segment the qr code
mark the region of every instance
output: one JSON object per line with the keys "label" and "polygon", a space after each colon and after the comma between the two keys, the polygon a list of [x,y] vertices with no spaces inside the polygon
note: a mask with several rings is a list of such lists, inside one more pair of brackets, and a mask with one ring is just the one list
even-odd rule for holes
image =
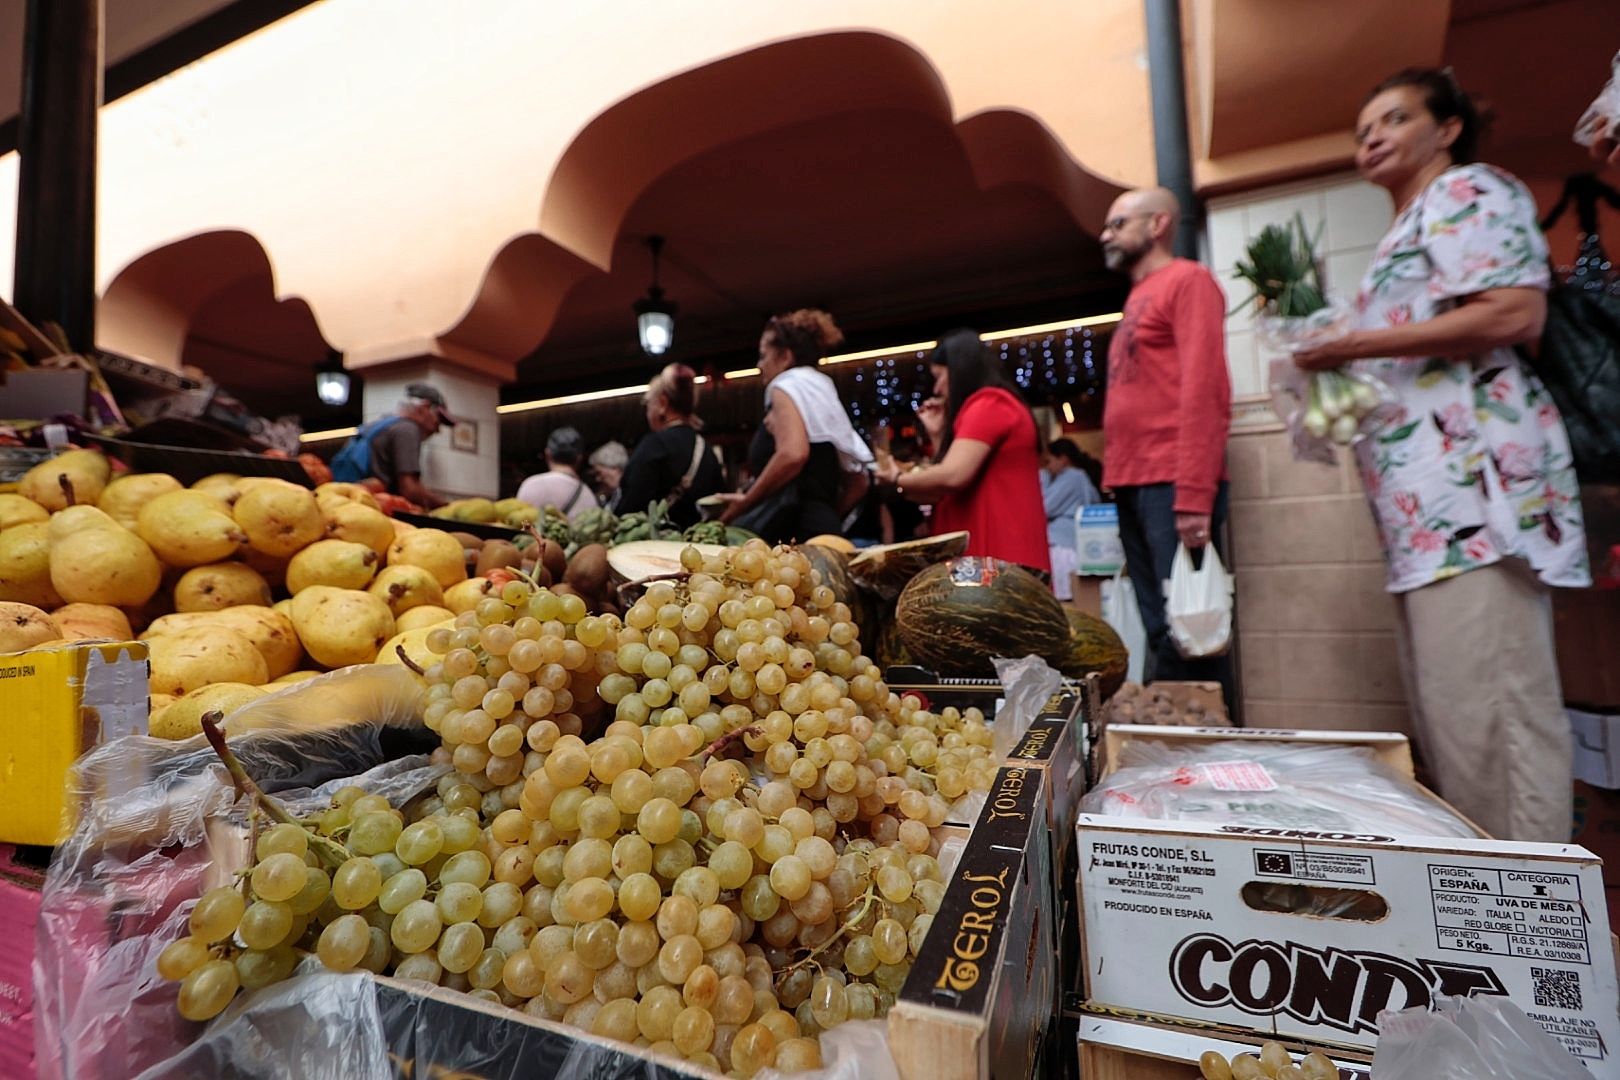
{"label": "qr code", "polygon": [[1584,1006],[1578,972],[1532,967],[1534,1003],[1537,1007],[1582,1010]]}

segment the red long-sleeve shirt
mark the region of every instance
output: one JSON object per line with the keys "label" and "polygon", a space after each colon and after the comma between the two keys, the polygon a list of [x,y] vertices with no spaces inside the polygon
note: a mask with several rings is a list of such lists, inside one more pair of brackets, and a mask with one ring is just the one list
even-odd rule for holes
{"label": "red long-sleeve shirt", "polygon": [[1185,513],[1210,513],[1219,481],[1225,478],[1225,446],[1230,424],[1231,390],[1224,346],[1225,296],[1212,274],[1200,263],[1178,258],[1136,283],[1126,303],[1123,316],[1110,341],[1108,386],[1104,417],[1104,485],[1110,488],[1168,482],[1176,484],[1174,510]]}

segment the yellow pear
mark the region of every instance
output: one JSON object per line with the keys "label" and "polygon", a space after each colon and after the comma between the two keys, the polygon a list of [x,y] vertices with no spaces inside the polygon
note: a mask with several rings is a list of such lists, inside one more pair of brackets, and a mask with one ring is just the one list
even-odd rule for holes
{"label": "yellow pear", "polygon": [[318,500],[327,501],[337,500],[357,503],[371,509],[381,509],[371,491],[362,485],[343,482],[327,482],[318,486],[315,491]]}
{"label": "yellow pear", "polygon": [[242,562],[222,562],[191,568],[181,576],[174,588],[175,607],[178,612],[200,612],[244,605],[270,606],[272,590],[262,575]]}
{"label": "yellow pear", "polygon": [[44,608],[55,608],[63,602],[51,582],[49,525],[41,522],[29,522],[0,531],[0,600],[18,602]]}
{"label": "yellow pear", "polygon": [[444,606],[457,615],[473,610],[479,601],[496,593],[494,584],[488,578],[474,577],[457,583],[444,591]]}
{"label": "yellow pear", "polygon": [[18,492],[52,512],[80,503],[95,505],[110,477],[111,468],[104,455],[94,450],[75,449],[66,451],[29,469],[18,485]]}
{"label": "yellow pear", "polygon": [[461,544],[447,532],[436,529],[415,529],[397,537],[389,547],[388,562],[389,566],[402,564],[418,566],[428,570],[443,589],[467,579],[466,558]]}
{"label": "yellow pear", "polygon": [[175,695],[149,693],[148,697],[149,705],[149,717],[154,717],[163,709],[178,699]]}
{"label": "yellow pear", "polygon": [[[45,522],[50,516],[50,512],[30,499],[14,492],[0,493],[0,530],[31,522]],[[390,531],[390,541],[393,535]]]}
{"label": "yellow pear", "polygon": [[257,687],[269,678],[263,657],[250,640],[239,632],[218,625],[207,625],[149,638],[150,688],[154,692],[182,695],[204,686],[224,682],[238,682]]}
{"label": "yellow pear", "polygon": [[416,607],[426,605],[443,607],[445,594],[431,572],[421,567],[407,564],[398,564],[382,569],[367,590],[383,598],[396,618]]}
{"label": "yellow pear", "polygon": [[317,671],[302,670],[292,672],[272,680],[270,684],[266,684],[267,688],[280,688],[319,677],[322,673]]}
{"label": "yellow pear", "polygon": [[292,601],[290,597],[286,599],[278,601],[272,605],[272,609],[290,620],[292,613]]}
{"label": "yellow pear", "polygon": [[139,512],[144,505],[159,496],[184,489],[177,479],[165,473],[128,474],[113,480],[103,491],[96,505],[126,529],[136,529]]}
{"label": "yellow pear", "polygon": [[273,590],[284,586],[288,557],[273,556],[260,552],[249,546],[245,546],[236,558],[261,575]]}
{"label": "yellow pear", "polygon": [[427,668],[442,661],[442,657],[428,649],[426,642],[434,627],[421,627],[414,630],[398,633],[387,641],[377,654],[376,663],[408,666],[420,678]]}
{"label": "yellow pear", "polygon": [[57,512],[51,516],[49,534],[50,540],[54,544],[77,532],[87,529],[121,526],[109,515],[97,507],[86,504],[72,506]]}
{"label": "yellow pear", "polygon": [[70,640],[87,639],[109,639],[119,641],[133,640],[134,636],[128,617],[120,608],[105,605],[77,603],[65,605],[52,612],[52,617],[60,629],[63,637]]}
{"label": "yellow pear", "polygon": [[316,585],[296,593],[292,599],[293,622],[306,651],[320,664],[332,668],[372,662],[380,649],[395,632],[393,617],[382,599],[365,592]]}
{"label": "yellow pear", "polygon": [[0,653],[16,652],[30,649],[61,637],[61,631],[52,618],[44,611],[35,606],[0,600]]}
{"label": "yellow pear", "polygon": [[217,499],[195,492],[177,491],[158,496],[142,507],[138,515],[137,531],[165,564],[177,567],[193,567],[228,560],[246,539],[246,534],[239,528],[227,509]]}
{"label": "yellow pear", "polygon": [[396,535],[391,520],[379,511],[354,502],[340,501],[322,507],[327,537],[365,544],[380,556],[385,556]]}
{"label": "yellow pear", "polygon": [[273,679],[295,669],[303,658],[302,649],[291,619],[277,610],[257,605],[242,605],[217,610],[170,614],[153,621],[142,636],[144,640],[197,628],[220,627],[240,633],[251,642],[264,659],[269,677]]}
{"label": "yellow pear", "polygon": [[380,559],[376,552],[363,544],[334,539],[317,541],[295,554],[289,562],[286,580],[287,589],[295,594],[313,585],[325,585],[343,589],[364,590],[371,582]]}
{"label": "yellow pear", "polygon": [[401,632],[423,628],[436,628],[442,624],[446,626],[452,625],[456,614],[444,607],[431,605],[422,605],[408,610],[396,618],[396,631]]}
{"label": "yellow pear", "polygon": [[136,534],[113,523],[105,527],[79,530],[51,545],[50,572],[52,584],[65,601],[104,604],[121,607],[137,607],[146,603],[157,592],[162,580],[162,568],[149,546]]}
{"label": "yellow pear", "polygon": [[184,694],[160,711],[154,709],[149,722],[149,733],[152,737],[173,740],[185,739],[202,733],[201,719],[210,713],[219,712],[223,719],[242,706],[265,695],[265,691],[259,687],[238,682],[223,682],[202,687]]}
{"label": "yellow pear", "polygon": [[202,478],[191,485],[191,489],[213,495],[228,505],[233,505],[240,494],[238,483],[242,479],[238,474],[216,473]]}
{"label": "yellow pear", "polygon": [[259,478],[263,481],[245,489],[233,507],[236,522],[247,535],[249,544],[256,550],[271,556],[289,557],[325,535],[325,524],[314,496],[310,491],[289,482]]}

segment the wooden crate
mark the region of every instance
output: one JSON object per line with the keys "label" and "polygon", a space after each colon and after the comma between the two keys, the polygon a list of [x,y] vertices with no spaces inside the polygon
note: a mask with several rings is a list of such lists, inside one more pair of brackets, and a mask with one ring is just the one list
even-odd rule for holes
{"label": "wooden crate", "polygon": [[888,1019],[890,1048],[904,1080],[975,1080],[1032,1076],[1045,1068],[1056,1016],[1056,928],[1052,902],[1050,847],[1045,834],[1045,770],[1008,765],[998,772],[996,784],[951,876],[932,929]]}

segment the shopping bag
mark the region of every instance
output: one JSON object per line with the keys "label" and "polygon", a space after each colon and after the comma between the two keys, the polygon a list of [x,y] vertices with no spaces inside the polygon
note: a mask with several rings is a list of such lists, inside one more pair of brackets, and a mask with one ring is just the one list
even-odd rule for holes
{"label": "shopping bag", "polygon": [[1166,618],[1172,638],[1179,653],[1187,659],[1218,655],[1225,652],[1230,645],[1232,613],[1232,580],[1212,546],[1206,545],[1202,550],[1202,565],[1195,568],[1191,554],[1185,544],[1178,544],[1169,579],[1165,585]]}
{"label": "shopping bag", "polygon": [[1146,632],[1131,582],[1122,565],[1110,581],[1104,583],[1102,594],[1102,617],[1117,633],[1127,649],[1129,658],[1127,680],[1141,684],[1144,680],[1146,645]]}

